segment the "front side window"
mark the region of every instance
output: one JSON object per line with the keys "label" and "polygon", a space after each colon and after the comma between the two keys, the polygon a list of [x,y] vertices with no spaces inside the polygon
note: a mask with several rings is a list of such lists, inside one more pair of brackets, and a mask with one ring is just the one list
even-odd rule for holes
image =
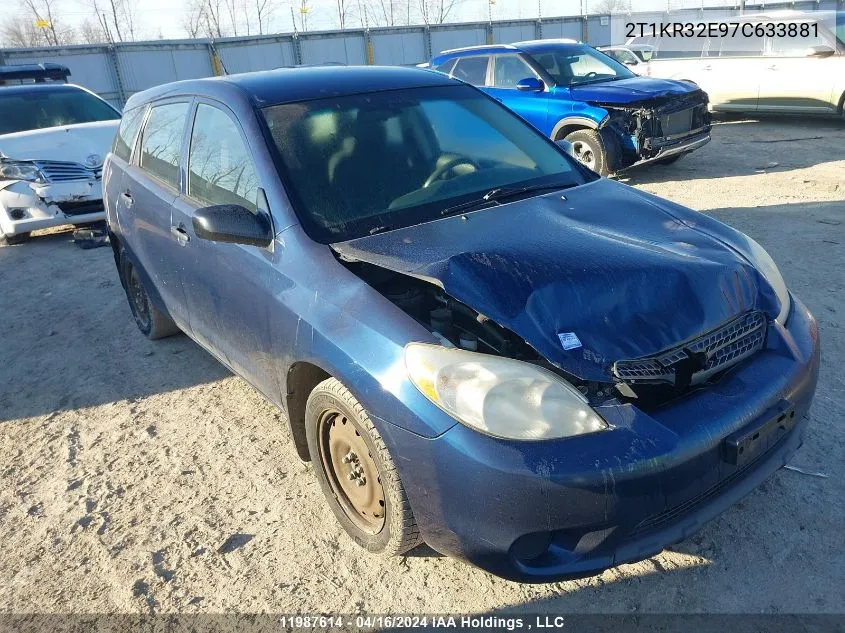
{"label": "front side window", "polygon": [[118,133],[116,134],[112,151],[114,155],[119,157],[125,161],[129,161],[135,137],[143,119],[143,115],[145,111],[145,107],[140,107],[124,113],[119,128]]}
{"label": "front side window", "polygon": [[526,62],[517,55],[501,55],[494,58],[494,86],[500,88],[510,88],[515,89],[519,81],[528,78],[536,78],[536,74]]}
{"label": "front side window", "polygon": [[589,178],[545,137],[488,97],[465,85],[387,91],[274,106],[262,109],[279,157],[280,171],[302,225],[312,238],[323,243],[339,242],[391,228],[407,226],[439,218],[446,208],[476,199],[494,188],[544,185],[572,186],[585,182]]}
{"label": "front side window", "polygon": [[256,171],[251,157],[236,125],[231,118],[218,108],[199,103],[193,127],[189,153],[188,190],[189,195],[208,205],[236,204],[256,213],[257,190],[259,186]]}
{"label": "front side window", "polygon": [[789,57],[807,57],[812,47],[821,46],[831,46],[822,35],[822,31],[818,26],[811,23],[803,23],[809,26],[809,29],[804,31],[807,36],[802,36],[800,28],[802,23],[795,23],[795,37],[789,37],[788,33],[783,37],[776,35],[771,39],[771,53],[776,56]]}
{"label": "front side window", "polygon": [[458,59],[455,66],[451,72],[451,76],[476,86],[484,86],[486,82],[487,69],[489,56],[481,56],[479,57],[466,57]]}
{"label": "front side window", "polygon": [[572,45],[553,50],[532,53],[532,57],[548,72],[558,85],[571,86],[629,78],[636,76],[623,65],[612,58],[597,51],[586,45]]}
{"label": "front side window", "polygon": [[12,89],[0,91],[0,135],[51,127],[120,119],[120,113],[100,98],[79,88],[62,85],[48,88],[40,86],[29,89]]}
{"label": "front side window", "polygon": [[733,37],[714,38],[711,40],[709,56],[714,57],[758,57],[763,55],[764,45],[764,39],[757,36],[745,37],[739,32]]}
{"label": "front side window", "polygon": [[143,133],[140,162],[141,168],[173,187],[179,189],[179,170],[180,154],[185,122],[190,103],[180,102],[156,106],[152,107]]}
{"label": "front side window", "polygon": [[612,49],[614,50],[602,51],[624,64],[636,65],[639,61],[635,54],[625,49]]}

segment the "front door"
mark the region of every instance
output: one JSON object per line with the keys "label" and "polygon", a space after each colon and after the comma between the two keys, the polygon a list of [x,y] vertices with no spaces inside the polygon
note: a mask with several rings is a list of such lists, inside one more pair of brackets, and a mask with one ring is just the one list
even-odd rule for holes
{"label": "front door", "polygon": [[708,41],[710,45],[706,56],[698,60],[693,75],[684,78],[694,80],[708,95],[712,109],[731,111],[756,111],[758,102],[761,76],[766,63],[763,53],[764,39],[757,36],[743,37],[740,30],[735,37],[713,38]]}
{"label": "front door", "polygon": [[541,91],[523,91],[517,90],[517,84],[521,79],[532,78],[540,79],[537,73],[517,54],[493,55],[489,85],[485,88],[486,92],[504,104],[533,126],[545,133],[548,122],[548,108],[549,96],[548,87]]}
{"label": "front door", "polygon": [[273,361],[269,354],[270,342],[268,323],[268,282],[273,254],[270,248],[209,241],[197,237],[192,224],[193,212],[199,208],[215,205],[239,205],[253,212],[269,215],[251,154],[240,127],[224,105],[201,101],[196,106],[187,155],[186,172],[186,194],[174,200],[172,230],[182,244],[184,262],[181,279],[187,299],[192,333],[195,339],[220,357],[273,401],[279,401],[279,391]]}
{"label": "front door", "polygon": [[[806,22],[802,23],[787,23],[783,28],[795,27],[796,37],[790,37],[788,29],[784,37],[769,38],[765,69],[762,74],[758,108],[762,111],[791,111],[822,114],[834,112],[838,104],[833,95],[834,84],[843,67],[842,57],[835,53],[825,56],[813,56],[813,47],[827,47],[832,51],[836,51],[835,42],[825,37],[827,32],[817,23]],[[807,36],[801,36],[802,24]],[[782,25],[772,25],[778,28]]]}

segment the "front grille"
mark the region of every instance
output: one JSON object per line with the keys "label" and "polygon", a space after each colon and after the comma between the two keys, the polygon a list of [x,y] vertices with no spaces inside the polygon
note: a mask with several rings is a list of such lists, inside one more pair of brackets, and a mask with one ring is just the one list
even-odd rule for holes
{"label": "front grille", "polygon": [[660,116],[660,121],[662,136],[672,136],[688,132],[693,128],[692,124],[693,120],[694,108],[689,108],[682,110],[666,114]]}
{"label": "front grille", "polygon": [[638,359],[617,361],[612,368],[613,374],[619,379],[634,382],[662,382],[677,383],[679,369],[690,372],[689,379],[692,384],[700,383],[716,372],[726,369],[761,349],[765,343],[766,327],[766,318],[763,312],[754,312],[747,313],[708,333],[684,344],[650,357]]}
{"label": "front grille", "polygon": [[61,161],[35,161],[35,164],[48,182],[57,183],[81,180],[90,180],[99,179],[101,172],[101,167],[96,169],[91,169],[77,163]]}
{"label": "front grille", "polygon": [[71,201],[61,202],[57,205],[65,215],[72,216],[98,212],[102,212],[104,208],[102,200],[98,200]]}

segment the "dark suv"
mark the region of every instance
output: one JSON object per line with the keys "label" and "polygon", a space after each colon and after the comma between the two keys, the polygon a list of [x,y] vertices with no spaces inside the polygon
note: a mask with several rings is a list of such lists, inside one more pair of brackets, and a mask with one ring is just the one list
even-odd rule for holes
{"label": "dark suv", "polygon": [[432,71],[392,67],[292,69],[170,84],[131,97],[105,173],[107,213],[116,263],[141,332],[154,339],[182,330],[285,411],[299,457],[310,461],[336,518],[354,540],[373,553],[399,554],[422,542],[507,577],[540,581],[585,574],[651,555],[725,509],[785,463],[801,443],[820,361],[814,317],[788,291],[773,261],[755,241],[708,217],[594,174],[509,110],[477,89]]}

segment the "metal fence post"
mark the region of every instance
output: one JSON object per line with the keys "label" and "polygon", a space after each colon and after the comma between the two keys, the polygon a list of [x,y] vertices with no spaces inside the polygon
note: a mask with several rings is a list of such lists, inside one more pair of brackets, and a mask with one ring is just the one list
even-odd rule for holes
{"label": "metal fence post", "polygon": [[374,45],[371,36],[369,28],[366,28],[364,34],[365,39],[366,55],[367,65],[375,65],[374,56]]}
{"label": "metal fence post", "polygon": [[303,63],[302,58],[302,54],[301,45],[299,37],[299,34],[295,31],[292,36],[294,45],[294,57],[295,65],[300,65]]}
{"label": "metal fence post", "polygon": [[539,40],[543,38],[542,19],[535,20],[535,39]]}
{"label": "metal fence post", "polygon": [[427,24],[424,28],[424,49],[425,61],[427,62],[431,60],[433,56],[431,36],[431,29]]}
{"label": "metal fence post", "polygon": [[106,50],[111,62],[114,74],[114,78],[121,107],[126,104],[126,96],[118,59],[116,47],[115,45],[109,45]]}
{"label": "metal fence post", "polygon": [[492,22],[488,22],[486,26],[486,44],[490,45],[494,43],[494,33],[493,26]]}

